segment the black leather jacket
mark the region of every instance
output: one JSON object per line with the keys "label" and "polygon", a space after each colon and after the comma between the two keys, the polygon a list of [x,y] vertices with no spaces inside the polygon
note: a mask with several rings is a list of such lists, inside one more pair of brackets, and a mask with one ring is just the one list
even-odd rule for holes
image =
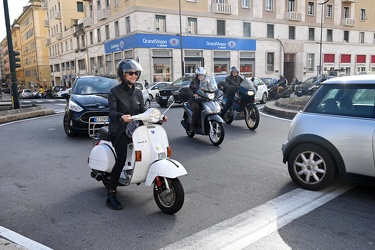
{"label": "black leather jacket", "polygon": [[126,114],[135,115],[142,113],[145,111],[143,95],[141,91],[133,86],[133,88],[129,88],[127,84],[121,83],[110,90],[108,95],[109,109],[109,116],[110,120],[109,125],[109,132],[117,137],[123,133],[126,129],[127,124],[121,120],[121,116]]}
{"label": "black leather jacket", "polygon": [[241,83],[244,80],[239,76],[238,75],[234,77],[233,75],[228,75],[225,80],[227,84],[227,92],[230,93],[236,93],[239,88]]}

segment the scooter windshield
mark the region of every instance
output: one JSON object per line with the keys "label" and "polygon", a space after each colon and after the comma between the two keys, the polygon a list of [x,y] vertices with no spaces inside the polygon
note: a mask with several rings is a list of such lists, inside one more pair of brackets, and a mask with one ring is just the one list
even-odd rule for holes
{"label": "scooter windshield", "polygon": [[213,93],[218,89],[217,84],[214,77],[206,77],[206,79],[205,80],[201,82],[200,87],[201,90],[205,92],[208,92]]}

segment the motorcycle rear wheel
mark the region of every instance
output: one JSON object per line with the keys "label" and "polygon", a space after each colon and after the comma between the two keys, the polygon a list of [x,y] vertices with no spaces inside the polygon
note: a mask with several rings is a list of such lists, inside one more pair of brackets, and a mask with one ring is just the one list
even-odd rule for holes
{"label": "motorcycle rear wheel", "polygon": [[233,115],[232,117],[231,112],[232,114],[231,109],[227,111],[224,115],[223,120],[224,120],[226,124],[231,124],[233,121]]}
{"label": "motorcycle rear wheel", "polygon": [[210,129],[209,132],[209,138],[212,144],[216,146],[220,145],[223,142],[225,134],[224,127],[222,123],[214,120],[212,121],[211,122],[213,130]]}
{"label": "motorcycle rear wheel", "polygon": [[[177,212],[182,208],[184,201],[184,190],[182,185],[178,178],[170,179],[172,178],[160,178],[161,182],[162,180],[162,184],[160,187],[155,184],[157,183],[154,183],[154,198],[157,205],[161,211],[167,214],[173,214]],[[167,180],[170,190],[170,192],[162,196],[163,192],[167,191],[165,183],[165,180]]]}
{"label": "motorcycle rear wheel", "polygon": [[255,104],[251,104],[245,107],[245,122],[247,126],[250,130],[254,130],[258,127],[259,123],[259,111],[256,105]]}

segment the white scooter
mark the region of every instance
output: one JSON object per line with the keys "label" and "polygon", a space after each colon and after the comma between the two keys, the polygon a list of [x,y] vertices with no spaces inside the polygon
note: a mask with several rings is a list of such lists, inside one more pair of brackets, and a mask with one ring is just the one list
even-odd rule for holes
{"label": "white scooter", "polygon": [[[162,212],[169,214],[173,214],[179,211],[183,205],[184,201],[184,190],[181,183],[177,177],[188,174],[185,168],[178,161],[170,159],[171,153],[171,149],[169,146],[167,134],[165,130],[158,122],[163,119],[164,115],[161,115],[160,109],[152,108],[141,114],[130,117],[133,121],[137,120],[142,121],[144,125],[137,127],[132,134],[132,143],[128,143],[127,158],[123,170],[120,177],[119,186],[126,186],[130,184],[138,184],[145,182],[146,187],[154,184],[154,198],[156,203]],[[109,138],[108,127],[104,126],[99,129],[99,138],[95,138],[95,142],[88,159],[88,166],[92,169],[91,176],[97,180],[102,182],[108,189],[109,185],[109,177],[115,162],[116,154]]]}

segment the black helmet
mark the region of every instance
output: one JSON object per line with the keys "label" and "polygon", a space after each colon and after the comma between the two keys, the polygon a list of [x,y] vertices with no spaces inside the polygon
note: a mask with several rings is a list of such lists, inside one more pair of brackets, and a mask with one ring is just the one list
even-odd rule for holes
{"label": "black helmet", "polygon": [[119,62],[117,66],[117,76],[121,79],[123,79],[126,72],[137,71],[138,73],[138,74],[137,81],[141,75],[141,73],[143,70],[142,66],[137,62],[135,60],[129,59],[124,59]]}
{"label": "black helmet", "polygon": [[231,68],[231,73],[235,71],[236,71],[238,75],[240,72],[238,68],[239,67],[233,66]]}

